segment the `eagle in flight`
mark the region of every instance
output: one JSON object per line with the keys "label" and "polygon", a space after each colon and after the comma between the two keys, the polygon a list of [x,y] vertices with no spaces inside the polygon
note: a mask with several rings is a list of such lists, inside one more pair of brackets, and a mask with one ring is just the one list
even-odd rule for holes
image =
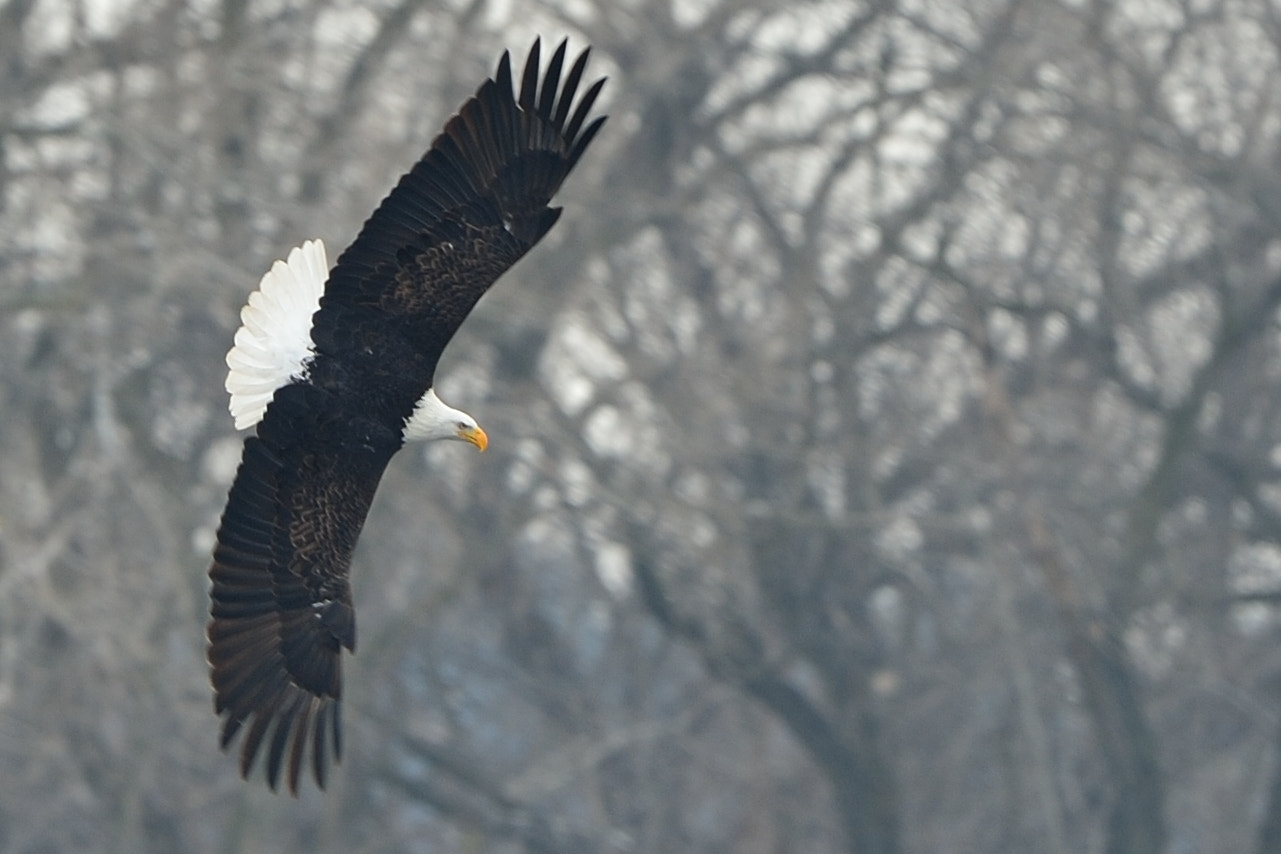
{"label": "eagle in flight", "polygon": [[484,449],[489,440],[471,416],[444,404],[431,388],[440,353],[489,286],[545,235],[562,212],[548,203],[602,125],[604,116],[586,121],[605,79],[596,80],[574,105],[589,53],[584,49],[563,77],[567,42],[559,44],[540,80],[539,41],[534,41],[516,93],[509,55],[451,119],[420,161],[398,182],[329,271],[322,242],[308,241],[267,273],[241,313],[242,324],[227,358],[230,407],[237,428],[252,428],[218,530],[211,569],[211,619],[207,627],[208,655],[224,750],[244,730],[239,769],[246,778],[259,752],[265,750],[267,782],[274,790],[283,771],[293,794],[309,760],[317,784],[324,788],[329,763],[341,754],[341,650],[354,651],[356,636],[349,572],[352,553],[388,460],[409,440],[459,439]]}

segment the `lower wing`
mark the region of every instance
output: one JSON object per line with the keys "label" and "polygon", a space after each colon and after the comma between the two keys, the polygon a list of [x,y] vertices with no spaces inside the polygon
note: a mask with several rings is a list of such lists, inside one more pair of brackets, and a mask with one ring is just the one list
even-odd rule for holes
{"label": "lower wing", "polygon": [[212,581],[208,649],[217,714],[225,716],[220,743],[225,749],[248,723],[240,755],[240,773],[247,776],[260,749],[266,744],[266,778],[274,790],[283,768],[293,793],[309,757],[317,783],[323,788],[331,754],[336,761],[341,753],[341,648],[355,649],[355,622],[348,578],[351,556],[386,463],[399,446],[399,436],[359,418],[347,417],[313,386],[298,383],[282,388],[268,408],[255,437],[249,437],[218,531],[210,577]]}

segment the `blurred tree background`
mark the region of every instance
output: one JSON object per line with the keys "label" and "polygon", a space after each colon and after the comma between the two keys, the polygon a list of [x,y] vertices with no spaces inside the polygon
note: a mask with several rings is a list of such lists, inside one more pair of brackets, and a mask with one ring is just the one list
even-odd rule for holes
{"label": "blurred tree background", "polygon": [[[8,0],[0,6],[0,755],[0,852],[847,852],[1273,852],[1281,850],[1281,190],[1281,10],[1270,0],[543,0]],[[573,49],[590,43],[611,121],[564,188],[561,225],[481,303],[441,364],[441,396],[477,415],[493,441],[484,457],[455,445],[408,450],[391,465],[353,564],[363,646],[347,666],[346,755],[329,792],[274,796],[219,752],[203,650],[208,552],[241,446],[225,409],[223,361],[244,299],[273,260],[312,235],[337,252],[501,54],[567,33]]]}

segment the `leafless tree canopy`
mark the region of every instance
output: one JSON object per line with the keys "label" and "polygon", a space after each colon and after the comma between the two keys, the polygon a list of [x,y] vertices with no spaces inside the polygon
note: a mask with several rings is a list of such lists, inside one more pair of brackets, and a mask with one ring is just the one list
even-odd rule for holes
{"label": "leafless tree canopy", "polygon": [[[0,741],[0,851],[632,852],[1271,852],[1281,850],[1281,103],[1281,12],[1271,0],[671,0],[215,1],[6,0],[0,13]],[[224,408],[223,361],[242,301],[269,263],[309,236],[340,248],[502,52],[567,33],[611,79],[603,103],[613,119],[565,187],[562,223],[473,313],[437,374],[442,395],[478,416],[493,441],[484,457],[453,444],[399,455],[386,476],[353,565],[363,644],[348,669],[345,758],[328,792],[291,799],[238,779],[234,759],[219,753],[202,640],[210,544],[241,445]]]}

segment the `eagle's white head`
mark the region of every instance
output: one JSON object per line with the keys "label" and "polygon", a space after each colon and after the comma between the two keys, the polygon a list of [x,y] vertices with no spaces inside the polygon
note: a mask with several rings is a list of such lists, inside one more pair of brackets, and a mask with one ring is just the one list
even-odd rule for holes
{"label": "eagle's white head", "polygon": [[471,415],[444,404],[436,395],[433,389],[429,389],[419,400],[405,426],[404,441],[425,441],[441,439],[456,439],[469,442],[483,452],[487,446],[487,436]]}

